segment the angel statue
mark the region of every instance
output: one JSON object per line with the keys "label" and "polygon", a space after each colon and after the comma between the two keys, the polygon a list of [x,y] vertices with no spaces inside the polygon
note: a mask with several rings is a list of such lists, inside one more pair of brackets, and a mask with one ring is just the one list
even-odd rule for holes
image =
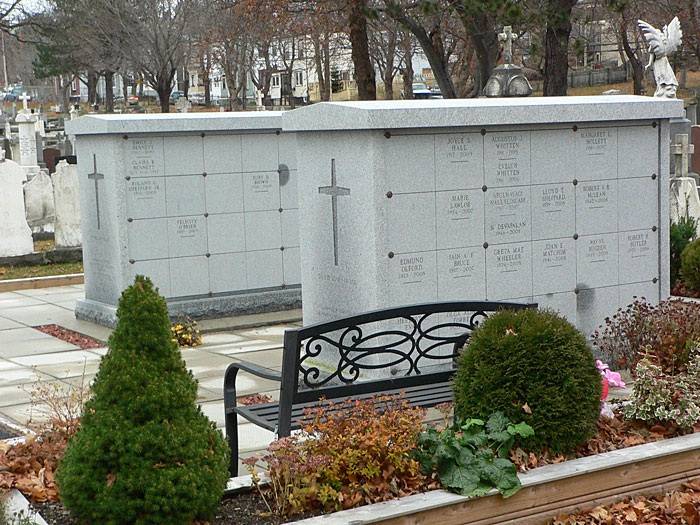
{"label": "angel statue", "polygon": [[639,20],[638,24],[643,33],[645,38],[649,45],[650,58],[645,70],[653,63],[653,71],[657,86],[654,96],[675,99],[678,85],[676,78],[667,58],[675,52],[681,44],[682,34],[678,17],[674,17],[672,21],[660,31],[644,21]]}

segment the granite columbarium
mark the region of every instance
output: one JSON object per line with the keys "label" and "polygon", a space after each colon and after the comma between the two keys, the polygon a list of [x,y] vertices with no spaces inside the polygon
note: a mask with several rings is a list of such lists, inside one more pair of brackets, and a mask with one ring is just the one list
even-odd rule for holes
{"label": "granite columbarium", "polygon": [[616,96],[374,102],[321,103],[284,114],[284,131],[296,131],[298,148],[301,269],[305,325],[378,308],[434,301],[457,300],[514,300],[557,309],[588,335],[619,308],[640,295],[655,303],[669,295],[669,261],[669,119],[683,115],[683,101],[622,95]]}
{"label": "granite columbarium", "polygon": [[138,273],[148,275],[167,299],[171,315],[186,314],[196,317],[214,317],[299,307],[300,295],[296,154],[293,135],[282,133],[280,112],[243,113],[128,115],[88,115],[66,123],[67,133],[76,137],[86,297],[76,304],[76,317],[113,325],[118,297]]}

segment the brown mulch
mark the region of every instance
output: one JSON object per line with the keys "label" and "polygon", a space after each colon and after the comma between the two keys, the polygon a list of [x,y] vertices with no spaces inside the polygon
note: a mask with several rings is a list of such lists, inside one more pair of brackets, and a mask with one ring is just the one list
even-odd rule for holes
{"label": "brown mulch", "polygon": [[80,333],[60,326],[55,324],[50,324],[48,325],[42,325],[33,327],[34,329],[47,334],[74,345],[82,349],[89,349],[100,348],[106,346],[105,343],[89,336]]}
{"label": "brown mulch", "polygon": [[683,430],[673,423],[655,425],[650,427],[642,421],[624,420],[617,409],[615,419],[601,418],[598,423],[598,434],[579,447],[572,454],[565,456],[560,454],[552,456],[547,450],[538,455],[515,447],[511,452],[510,458],[514,463],[519,472],[525,472],[531,469],[549,464],[559,463],[572,459],[589,456],[642,444],[654,442],[700,431],[700,424],[695,425],[692,430]]}
{"label": "brown mulch", "polygon": [[679,280],[671,291],[671,295],[685,297],[696,298],[700,298],[700,292],[692,289]]}
{"label": "brown mulch", "polygon": [[[294,520],[299,520],[321,514],[321,512],[312,513],[308,512],[291,516],[278,516],[270,515],[265,503],[257,492],[242,492],[224,498],[212,521],[206,523],[210,525],[279,525]],[[59,502],[39,502],[31,504],[46,521],[50,525],[78,525],[77,521],[72,518],[69,511]]]}

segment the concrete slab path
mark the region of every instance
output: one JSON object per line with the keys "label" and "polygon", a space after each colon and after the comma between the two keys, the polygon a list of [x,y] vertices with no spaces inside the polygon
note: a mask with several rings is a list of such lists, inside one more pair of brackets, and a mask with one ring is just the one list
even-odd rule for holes
{"label": "concrete slab path", "polygon": [[[107,351],[106,342],[111,332],[108,328],[76,319],[73,312],[76,299],[84,297],[84,285],[70,285],[58,287],[0,292],[0,423],[23,426],[38,413],[30,403],[31,393],[39,381],[54,384],[66,391],[94,378],[102,355]],[[283,337],[285,329],[301,326],[301,310],[287,311],[199,322],[203,335],[203,344],[194,348],[181,348],[182,355],[188,367],[199,382],[199,402],[204,413],[222,429],[224,424],[223,391],[223,376],[228,364],[235,361],[246,360],[281,371]],[[105,347],[89,350],[83,350],[32,328],[47,324],[56,324],[92,337],[105,343]],[[273,438],[273,434],[244,421],[239,421],[239,436],[242,459],[266,448]],[[254,393],[270,395],[274,399],[278,398],[278,384],[241,373],[238,380],[240,396]]]}

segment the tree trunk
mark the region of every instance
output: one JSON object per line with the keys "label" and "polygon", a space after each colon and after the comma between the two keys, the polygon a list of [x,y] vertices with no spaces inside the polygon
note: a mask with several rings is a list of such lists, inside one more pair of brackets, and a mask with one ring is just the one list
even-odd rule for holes
{"label": "tree trunk", "polygon": [[322,97],[322,100],[327,101],[331,100],[332,85],[331,78],[331,67],[330,44],[330,35],[326,34],[322,44],[323,54],[323,70],[326,81]]}
{"label": "tree trunk", "polygon": [[242,94],[242,108],[244,112],[247,108],[247,69],[242,67],[241,74],[241,78],[240,83]]}
{"label": "tree trunk", "polygon": [[486,84],[497,64],[500,48],[494,22],[487,15],[480,13],[474,14],[469,12],[461,11],[460,18],[470,37],[477,59],[477,63],[476,70],[474,74],[474,88],[472,92],[472,96],[477,96],[481,95]]}
{"label": "tree trunk", "polygon": [[325,98],[326,92],[326,87],[330,80],[328,76],[325,75],[325,63],[322,54],[321,36],[318,36],[312,40],[314,51],[314,62],[318,79],[319,91],[319,96],[321,101],[326,101],[330,98]]}
{"label": "tree trunk", "polygon": [[209,74],[210,64],[210,59],[208,53],[202,58],[202,67],[201,71],[204,88],[204,102],[206,107],[209,107],[211,104],[211,90]]}
{"label": "tree trunk", "polygon": [[114,72],[110,70],[106,70],[104,74],[105,82],[105,113],[114,113],[114,95],[113,91],[114,87]]}
{"label": "tree trunk", "polygon": [[169,100],[172,90],[172,82],[174,71],[170,75],[166,74],[157,75],[155,89],[158,94],[162,113],[169,113],[170,107]]}
{"label": "tree trunk", "polygon": [[91,106],[95,103],[96,99],[97,89],[98,75],[95,70],[88,70],[87,78],[88,100],[88,105]]}
{"label": "tree trunk", "polygon": [[374,68],[371,63],[369,51],[368,42],[366,10],[367,0],[349,0],[350,5],[349,14],[349,36],[351,43],[351,52],[354,69],[355,80],[358,88],[358,96],[360,100],[376,100],[376,85]]}
{"label": "tree trunk", "polygon": [[644,72],[642,64],[635,54],[630,45],[627,33],[627,21],[623,20],[621,31],[621,35],[622,45],[626,56],[632,66],[634,93],[636,95],[641,95],[643,91],[643,84]]}
{"label": "tree trunk", "polygon": [[[393,18],[416,37],[431,67],[437,83],[444,98],[456,98],[456,95],[453,83],[447,67],[447,62],[435,47],[433,40],[419,24],[414,20],[406,15],[402,8],[393,3],[387,14]],[[406,85],[404,89],[406,94]]]}
{"label": "tree trunk", "polygon": [[547,19],[547,25],[545,47],[545,70],[543,86],[543,96],[566,96],[568,84],[567,80],[568,66],[568,42],[571,29],[571,12],[576,0],[551,0]]}

